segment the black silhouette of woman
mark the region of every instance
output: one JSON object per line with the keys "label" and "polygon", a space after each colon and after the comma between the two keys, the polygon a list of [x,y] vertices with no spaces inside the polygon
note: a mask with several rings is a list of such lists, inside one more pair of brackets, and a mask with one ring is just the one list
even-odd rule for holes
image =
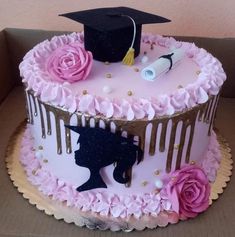
{"label": "black silhouette of woman", "polygon": [[78,143],[80,143],[80,149],[75,151],[75,163],[79,166],[88,168],[90,171],[90,177],[87,181],[76,189],[80,192],[84,191],[97,188],[107,188],[107,186],[103,180],[100,174],[100,169],[113,163],[116,162],[116,165],[113,172],[113,178],[119,183],[123,184],[127,183],[130,179],[130,177],[124,177],[124,173],[133,166],[136,161],[138,165],[141,160],[143,155],[142,150],[138,146],[133,143],[133,138],[127,138],[123,137],[119,134],[115,134],[101,128],[95,128],[74,126],[70,126],[64,126],[79,134]]}

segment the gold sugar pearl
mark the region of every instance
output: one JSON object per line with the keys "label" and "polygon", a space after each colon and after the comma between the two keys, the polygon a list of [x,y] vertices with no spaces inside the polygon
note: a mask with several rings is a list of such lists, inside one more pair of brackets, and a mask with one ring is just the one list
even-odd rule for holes
{"label": "gold sugar pearl", "polygon": [[32,174],[35,175],[36,175],[37,170],[32,170]]}
{"label": "gold sugar pearl", "polygon": [[132,96],[133,94],[133,92],[132,91],[128,91],[127,94],[128,96]]}
{"label": "gold sugar pearl", "polygon": [[199,70],[195,72],[197,73],[196,74],[198,75],[202,72]]}
{"label": "gold sugar pearl", "polygon": [[43,160],[44,163],[48,163],[48,160],[46,159]]}
{"label": "gold sugar pearl", "polygon": [[160,173],[160,170],[155,170],[154,173],[157,177]]}
{"label": "gold sugar pearl", "polygon": [[83,90],[82,93],[84,95],[88,94],[88,91],[87,90]]}
{"label": "gold sugar pearl", "polygon": [[195,161],[191,161],[190,163],[191,165],[195,165],[196,162]]}
{"label": "gold sugar pearl", "polygon": [[39,151],[40,150],[43,150],[43,146],[39,145],[41,146],[38,146]]}
{"label": "gold sugar pearl", "polygon": [[105,65],[109,65],[110,63],[107,61],[104,62]]}
{"label": "gold sugar pearl", "polygon": [[141,184],[141,186],[145,187],[148,183],[147,181],[143,181]]}
{"label": "gold sugar pearl", "polygon": [[112,78],[112,74],[111,73],[107,73],[106,76],[106,78]]}
{"label": "gold sugar pearl", "polygon": [[179,148],[179,144],[174,144],[174,149],[178,150]]}
{"label": "gold sugar pearl", "polygon": [[136,72],[139,72],[139,68],[134,68],[135,73]]}
{"label": "gold sugar pearl", "polygon": [[158,189],[156,189],[154,190],[155,194],[157,194],[161,191]]}
{"label": "gold sugar pearl", "polygon": [[182,85],[178,85],[177,88],[180,89],[184,87]]}

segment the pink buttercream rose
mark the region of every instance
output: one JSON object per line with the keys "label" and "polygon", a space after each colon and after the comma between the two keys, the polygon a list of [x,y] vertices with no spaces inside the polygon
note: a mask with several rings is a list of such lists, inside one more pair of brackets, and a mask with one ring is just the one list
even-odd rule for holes
{"label": "pink buttercream rose", "polygon": [[83,46],[79,43],[72,43],[68,45],[65,45],[56,49],[50,56],[47,62],[47,70],[54,80],[61,82],[68,82],[72,83],[81,80],[85,80],[89,74],[92,66],[93,57],[91,52],[85,50]]}
{"label": "pink buttercream rose", "polygon": [[183,219],[197,216],[197,214],[201,213],[207,209],[209,205],[210,187],[207,177],[203,170],[199,167],[194,165],[188,165],[178,170],[174,171],[171,175],[171,178],[169,182],[166,186],[166,192],[168,197],[172,204],[172,209],[180,215],[181,219]]}

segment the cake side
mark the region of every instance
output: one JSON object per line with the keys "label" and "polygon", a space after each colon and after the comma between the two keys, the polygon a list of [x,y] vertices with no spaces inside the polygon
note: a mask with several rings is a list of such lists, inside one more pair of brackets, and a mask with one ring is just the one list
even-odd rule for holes
{"label": "cake side", "polygon": [[[218,96],[212,98],[206,103],[197,107],[174,116],[158,118],[152,121],[146,120],[127,121],[123,120],[108,119],[97,116],[93,117],[80,114],[73,114],[50,105],[43,103],[31,94],[27,93],[29,112],[29,120],[32,125],[30,128],[34,137],[34,144],[41,161],[46,160],[47,169],[57,176],[78,187],[89,178],[90,172],[87,168],[78,166],[75,162],[74,153],[80,147],[77,143],[79,136],[78,134],[64,127],[67,125],[80,125],[86,127],[101,127],[113,133],[121,132],[122,136],[134,135],[144,153],[143,159],[140,164],[134,164],[131,170],[129,188],[122,184],[117,183],[113,178],[114,165],[110,165],[105,167],[101,170],[103,178],[107,184],[109,191],[117,192],[121,194],[129,193],[150,192],[155,189],[155,180],[161,180],[164,175],[182,167],[185,164],[201,162],[202,157],[208,146],[217,103],[218,101]],[[102,144],[106,146],[105,139]]]}
{"label": "cake side", "polygon": [[[131,217],[138,219],[148,218],[148,216],[158,217],[158,222],[163,223],[161,221],[175,223],[180,219],[184,219],[189,217],[193,217],[208,207],[207,199],[209,194],[201,190],[200,199],[204,197],[207,201],[197,203],[197,208],[192,202],[187,211],[191,214],[182,215],[182,210],[175,207],[175,203],[180,200],[177,197],[171,198],[171,193],[167,192],[168,187],[177,187],[177,179],[185,173],[188,177],[187,171],[192,172],[194,182],[198,181],[195,175],[198,171],[204,178],[203,182],[206,184],[200,183],[201,188],[208,183],[207,179],[213,183],[215,179],[217,170],[220,162],[221,156],[218,143],[214,132],[212,132],[208,148],[202,158],[202,162],[198,163],[196,167],[194,163],[186,166],[181,169],[171,173],[165,177],[164,187],[158,191],[157,189],[148,193],[131,194],[121,195],[103,191],[104,190],[94,190],[83,192],[77,192],[76,187],[68,182],[58,178],[52,172],[48,171],[47,167],[35,154],[34,141],[30,129],[30,124],[27,129],[22,140],[20,161],[24,167],[29,180],[32,184],[37,186],[40,191],[45,195],[49,196],[54,200],[60,201],[71,207],[77,208],[86,213],[89,211],[98,217],[97,214],[101,215],[101,217],[115,218],[120,217],[128,220]],[[192,182],[192,179],[188,179],[188,182]],[[205,172],[201,173],[201,168]],[[194,205],[195,210],[192,209]]]}

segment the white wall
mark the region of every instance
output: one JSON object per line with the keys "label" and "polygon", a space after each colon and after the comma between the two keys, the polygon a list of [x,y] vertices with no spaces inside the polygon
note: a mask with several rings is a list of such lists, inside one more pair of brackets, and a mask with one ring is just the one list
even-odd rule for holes
{"label": "white wall", "polygon": [[118,6],[128,6],[152,13],[155,13],[166,17],[172,20],[172,23],[155,25],[150,25],[144,26],[144,30],[148,32],[155,32],[163,34],[220,37],[235,37],[235,0],[149,0],[0,0],[0,30],[6,27],[29,28],[37,29],[60,30],[66,30],[75,31],[82,30],[82,25],[62,17],[58,17],[58,14],[67,12],[99,7]]}

